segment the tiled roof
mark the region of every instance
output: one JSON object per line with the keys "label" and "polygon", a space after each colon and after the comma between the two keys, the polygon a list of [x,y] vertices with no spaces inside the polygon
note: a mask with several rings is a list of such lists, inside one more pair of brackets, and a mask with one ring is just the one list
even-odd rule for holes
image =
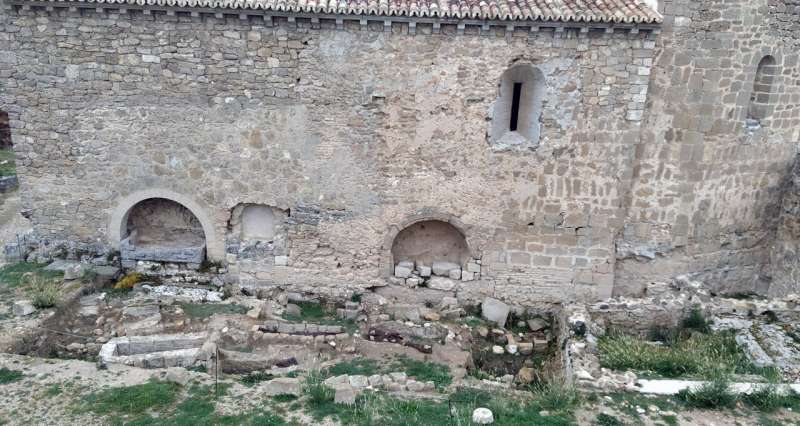
{"label": "tiled roof", "polygon": [[48,0],[53,2],[76,3],[104,3],[108,4],[149,6],[251,10],[282,12],[395,17],[420,17],[461,19],[520,21],[611,23],[661,23],[661,15],[644,4],[643,0]]}

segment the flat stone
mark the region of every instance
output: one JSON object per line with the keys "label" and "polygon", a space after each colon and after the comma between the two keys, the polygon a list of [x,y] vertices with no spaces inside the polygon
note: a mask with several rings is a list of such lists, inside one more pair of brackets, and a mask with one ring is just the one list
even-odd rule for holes
{"label": "flat stone", "polygon": [[369,381],[367,376],[359,375],[353,375],[348,378],[350,386],[358,389],[365,388],[369,386]]}
{"label": "flat stone", "polygon": [[449,277],[450,271],[456,269],[460,269],[460,265],[452,262],[434,261],[432,267],[432,274],[438,276]]}
{"label": "flat stone", "polygon": [[16,316],[26,316],[35,313],[37,309],[33,306],[32,301],[28,300],[18,300],[13,303],[12,313]]}
{"label": "flat stone", "polygon": [[496,323],[501,327],[505,327],[506,321],[510,311],[510,307],[501,301],[493,298],[487,297],[482,304],[482,315],[484,319]]}
{"label": "flat stone", "polygon": [[347,384],[343,384],[335,387],[334,390],[335,393],[334,398],[334,402],[337,404],[351,405],[355,404],[356,399],[357,395],[357,391],[351,385]]}
{"label": "flat stone", "polygon": [[165,379],[166,381],[178,384],[182,386],[186,386],[191,379],[191,375],[186,369],[178,367],[171,367],[166,370],[166,374]]}
{"label": "flat stone", "polygon": [[420,276],[423,277],[430,277],[432,273],[432,268],[429,266],[424,265],[418,263],[416,267],[417,271],[418,271]]}
{"label": "flat stone", "polygon": [[263,394],[268,396],[289,395],[300,396],[302,393],[302,381],[298,378],[280,377],[282,378],[276,378],[265,383],[262,387]]}
{"label": "flat stone", "polygon": [[461,268],[458,268],[450,270],[448,275],[450,279],[455,280],[461,280],[462,276],[462,272]]}
{"label": "flat stone", "polygon": [[375,375],[369,376],[368,380],[369,386],[376,388],[383,386],[384,383],[382,375]]}
{"label": "flat stone", "polygon": [[413,267],[401,266],[403,265],[397,264],[399,265],[395,266],[394,272],[394,276],[398,277],[399,278],[407,278],[411,277],[413,271]]}
{"label": "flat stone", "polygon": [[434,276],[429,279],[427,283],[428,288],[437,290],[446,291],[453,291],[456,287],[456,282],[449,278]]}

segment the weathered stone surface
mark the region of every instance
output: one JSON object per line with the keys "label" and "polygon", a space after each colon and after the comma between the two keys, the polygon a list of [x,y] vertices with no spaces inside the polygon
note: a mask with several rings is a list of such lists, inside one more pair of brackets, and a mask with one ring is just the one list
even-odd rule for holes
{"label": "weathered stone surface", "polygon": [[288,395],[300,396],[302,393],[302,383],[299,378],[280,377],[271,380],[265,383],[261,388],[262,393],[267,396]]}
{"label": "weathered stone surface", "polygon": [[451,271],[456,270],[456,269],[460,270],[460,266],[456,263],[439,261],[435,261],[432,265],[432,274],[435,275],[445,277],[449,277]]}
{"label": "weathered stone surface", "polygon": [[184,368],[176,367],[172,367],[167,369],[165,377],[166,381],[178,384],[182,386],[186,386],[189,382],[191,380],[191,376],[188,371]]}
{"label": "weathered stone surface", "polygon": [[477,424],[490,424],[494,423],[493,412],[487,408],[476,408],[472,414],[472,423]]}
{"label": "weathered stone surface", "polygon": [[427,284],[428,288],[444,291],[452,291],[456,289],[457,283],[449,278],[435,276],[428,279]]}
{"label": "weathered stone surface", "polygon": [[15,316],[26,316],[36,312],[36,308],[35,308],[30,300],[18,300],[13,303],[12,311]]}
{"label": "weathered stone surface", "polygon": [[336,404],[351,405],[355,404],[355,401],[358,394],[357,390],[348,384],[341,384],[334,387],[334,401]]}
{"label": "weathered stone surface", "polygon": [[506,320],[510,312],[510,307],[506,304],[496,299],[487,297],[484,300],[481,306],[482,310],[482,317],[487,320],[495,323],[501,327],[505,327]]}

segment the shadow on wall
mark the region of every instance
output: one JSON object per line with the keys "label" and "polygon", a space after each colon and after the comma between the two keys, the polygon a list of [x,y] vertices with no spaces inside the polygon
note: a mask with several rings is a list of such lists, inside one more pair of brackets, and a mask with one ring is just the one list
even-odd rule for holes
{"label": "shadow on wall", "polygon": [[431,266],[434,262],[449,262],[464,266],[471,258],[469,249],[464,235],[454,226],[446,222],[435,220],[429,220],[416,223],[404,229],[395,236],[392,249],[394,263],[407,261]]}
{"label": "shadow on wall", "polygon": [[120,247],[123,262],[134,262],[139,260],[180,263],[200,264],[205,258],[206,239],[201,223],[189,209],[177,202],[161,198],[150,198],[142,201],[133,206],[127,214],[126,227],[126,233]]}

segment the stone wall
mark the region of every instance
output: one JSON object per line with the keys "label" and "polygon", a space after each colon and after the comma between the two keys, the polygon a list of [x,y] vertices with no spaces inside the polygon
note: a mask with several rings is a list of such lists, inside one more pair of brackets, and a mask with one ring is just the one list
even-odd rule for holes
{"label": "stone wall", "polygon": [[[623,219],[622,203],[636,145],[655,44],[649,32],[561,29],[505,33],[505,27],[494,27],[485,35],[478,26],[459,33],[453,24],[432,35],[432,26],[419,24],[413,36],[405,24],[396,23],[386,32],[382,21],[361,28],[355,20],[337,30],[335,22],[279,19],[269,23],[254,17],[127,12],[14,7],[0,14],[0,71],[7,82],[0,93],[0,108],[11,113],[24,201],[39,236],[55,241],[69,239],[110,245],[113,212],[124,197],[143,188],[171,191],[193,199],[212,219],[216,238],[224,239],[233,208],[242,203],[262,204],[288,211],[285,252],[247,257],[245,264],[236,264],[240,245],[229,245],[226,260],[244,282],[340,295],[386,282],[391,254],[389,236],[421,219],[458,220],[472,252],[483,259],[482,281],[469,284],[481,292],[526,302],[610,294],[613,277],[613,238]],[[546,86],[538,148],[500,149],[489,144],[490,114],[502,74],[512,65],[526,63],[543,72]]]}
{"label": "stone wall", "polygon": [[[410,35],[408,24],[348,21],[245,17],[223,15],[82,9],[7,8],[0,11],[0,108],[10,114],[24,203],[39,237],[55,242],[68,240],[115,248],[126,201],[139,193],[179,194],[203,225],[210,258],[226,262],[232,275],[243,283],[339,296],[390,282],[393,238],[405,228],[423,220],[441,220],[455,225],[465,235],[472,257],[481,260],[481,280],[461,284],[465,296],[490,295],[523,304],[642,293],[646,283],[689,272],[721,291],[768,290],[768,280],[761,279],[777,224],[781,182],[789,168],[800,133],[799,73],[793,1],[666,0],[658,3],[666,19],[661,33],[559,28],[519,29],[442,26],[440,32],[421,22]],[[493,111],[504,72],[518,64],[536,68],[544,77],[539,136],[535,143],[497,144],[490,141]],[[778,68],[773,113],[756,129],[745,126],[748,104],[758,62],[772,54]],[[237,205],[264,205],[287,214],[271,241],[242,242],[231,220]]]}
{"label": "stone wall", "polygon": [[[777,2],[764,0],[707,1],[667,0],[659,3],[665,19],[657,48],[658,53],[650,83],[650,96],[640,144],[637,148],[633,182],[626,221],[617,244],[616,283],[615,294],[638,295],[647,283],[686,272],[705,282],[711,291],[723,293],[767,292],[771,283],[762,268],[769,264],[769,248],[774,238],[784,179],[791,167],[800,133],[800,71],[797,46],[796,1]],[[747,110],[758,64],[768,54],[774,58],[778,69],[770,101],[772,114],[755,127],[747,126]]]}

